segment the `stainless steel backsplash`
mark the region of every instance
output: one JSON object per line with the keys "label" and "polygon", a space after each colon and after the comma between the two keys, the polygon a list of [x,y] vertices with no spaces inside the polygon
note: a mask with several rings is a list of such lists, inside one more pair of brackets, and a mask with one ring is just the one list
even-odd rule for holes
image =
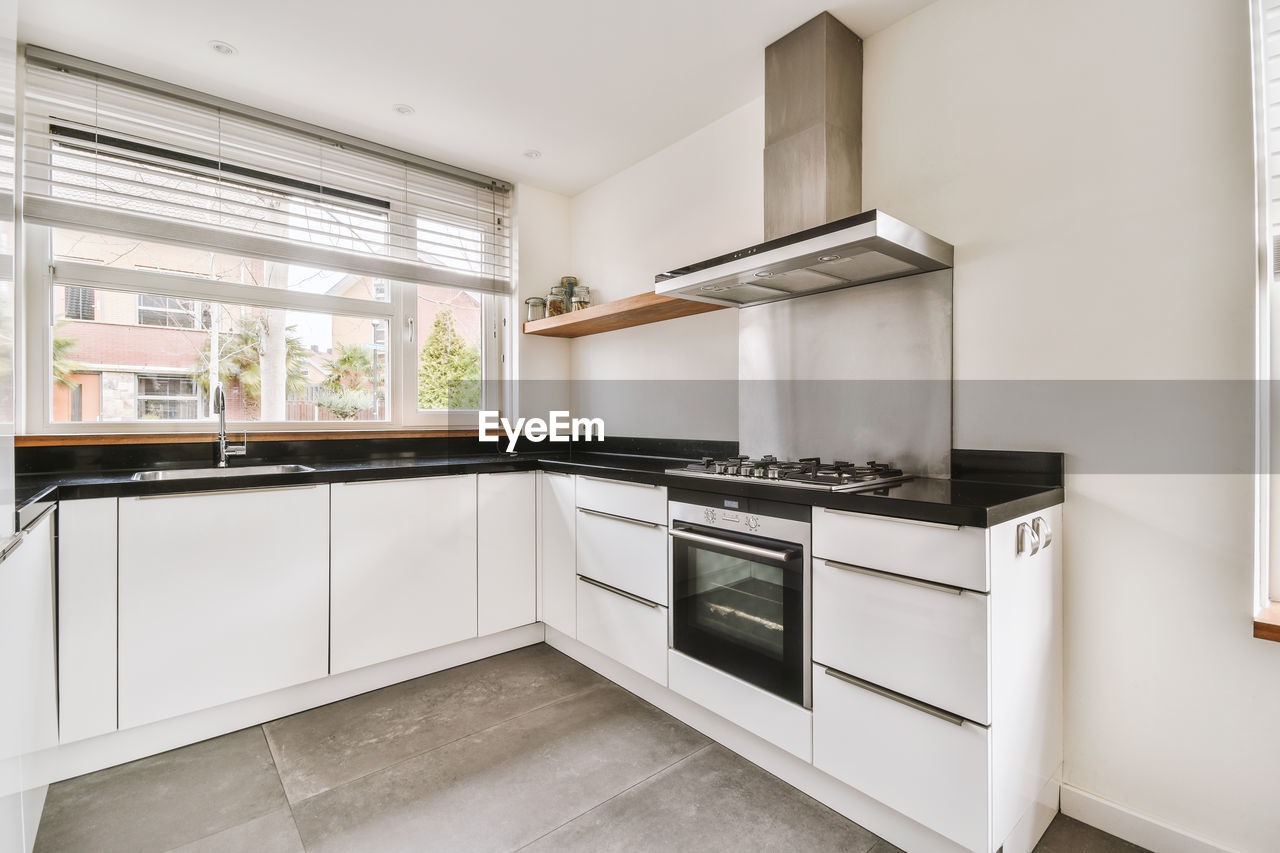
{"label": "stainless steel backsplash", "polygon": [[933,477],[949,477],[952,434],[952,272],[947,270],[739,310],[739,368],[738,437],[743,454],[775,453],[781,458],[819,455],[860,462],[872,459],[896,464],[911,473]]}

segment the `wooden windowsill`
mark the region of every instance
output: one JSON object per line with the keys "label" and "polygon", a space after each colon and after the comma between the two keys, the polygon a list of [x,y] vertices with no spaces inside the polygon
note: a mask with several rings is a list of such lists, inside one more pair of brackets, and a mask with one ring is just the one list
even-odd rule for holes
{"label": "wooden windowsill", "polygon": [[[80,433],[15,435],[14,440],[15,447],[72,446],[183,443],[203,443],[215,440],[216,432],[182,432],[178,433]],[[477,429],[374,429],[370,430],[289,431],[249,431],[250,440],[259,442],[275,441],[339,440],[464,437],[473,437],[479,434]],[[234,438],[242,434],[239,429],[228,435]]]}
{"label": "wooden windowsill", "polygon": [[1280,642],[1280,603],[1274,601],[1268,606],[1263,608],[1254,615],[1254,630],[1252,635],[1256,638]]}

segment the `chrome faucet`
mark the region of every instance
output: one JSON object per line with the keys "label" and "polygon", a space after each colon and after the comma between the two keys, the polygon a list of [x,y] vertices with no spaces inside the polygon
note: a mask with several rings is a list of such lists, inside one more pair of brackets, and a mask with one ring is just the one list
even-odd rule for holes
{"label": "chrome faucet", "polygon": [[226,431],[226,399],[223,385],[219,382],[214,389],[213,398],[213,408],[219,419],[219,432],[216,445],[216,467],[225,468],[228,464],[228,456],[245,456],[247,451],[247,431],[244,442],[239,445],[228,445]]}

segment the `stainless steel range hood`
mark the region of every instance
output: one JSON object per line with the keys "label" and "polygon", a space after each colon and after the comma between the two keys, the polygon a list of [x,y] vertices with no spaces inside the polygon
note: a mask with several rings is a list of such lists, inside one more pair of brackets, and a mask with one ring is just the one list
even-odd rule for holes
{"label": "stainless steel range hood", "polygon": [[954,251],[953,246],[876,209],[864,212],[655,276],[655,291],[660,294],[716,304],[743,307],[950,268]]}

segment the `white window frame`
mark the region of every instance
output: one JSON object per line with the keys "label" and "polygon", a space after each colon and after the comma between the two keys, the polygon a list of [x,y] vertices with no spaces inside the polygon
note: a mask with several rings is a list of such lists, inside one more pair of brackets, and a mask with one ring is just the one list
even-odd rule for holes
{"label": "white window frame", "polygon": [[[1271,466],[1278,437],[1272,434],[1272,379],[1280,375],[1280,347],[1273,339],[1273,330],[1280,329],[1280,317],[1274,316],[1280,308],[1280,301],[1272,297],[1277,286],[1274,225],[1271,219],[1272,169],[1269,127],[1272,120],[1280,120],[1280,115],[1271,115],[1267,86],[1268,70],[1266,35],[1266,0],[1254,0],[1250,3],[1253,49],[1253,75],[1257,260],[1256,310],[1255,314],[1256,372],[1255,520],[1255,582],[1253,592],[1255,609],[1280,599],[1280,538],[1271,534],[1280,528],[1280,520],[1273,515],[1280,510],[1280,477],[1271,475]],[[1280,92],[1272,92],[1275,97],[1280,98]]]}
{"label": "white window frame", "polygon": [[[161,272],[52,259],[51,228],[25,222],[23,230],[26,262],[22,306],[24,333],[22,374],[27,386],[21,417],[27,432],[40,434],[208,432],[211,419],[188,421],[95,422],[53,423],[51,370],[53,326],[57,313],[55,287],[61,285],[169,296],[197,301],[293,310],[385,320],[388,325],[388,352],[385,391],[390,418],[382,421],[232,421],[238,431],[260,432],[283,431],[293,432],[372,431],[405,428],[440,429],[472,429],[479,425],[477,411],[417,411],[417,333],[415,327],[416,283],[389,282],[389,302],[291,291]],[[501,380],[506,375],[504,330],[512,297],[506,294],[480,293],[485,331],[481,349],[486,408],[506,410]]]}

